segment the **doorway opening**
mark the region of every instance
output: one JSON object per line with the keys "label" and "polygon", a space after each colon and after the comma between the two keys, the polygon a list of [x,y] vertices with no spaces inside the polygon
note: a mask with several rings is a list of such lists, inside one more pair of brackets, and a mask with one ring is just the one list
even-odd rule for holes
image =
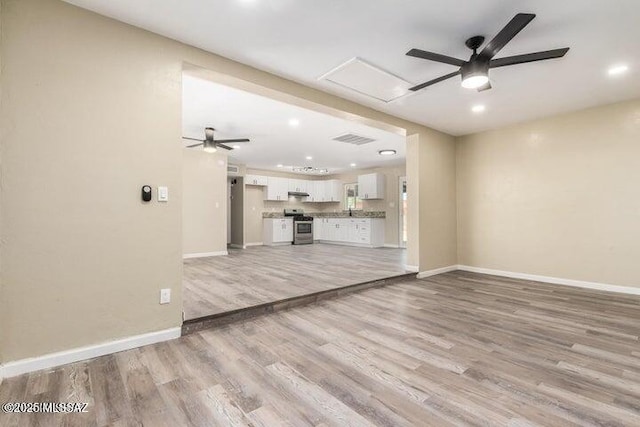
{"label": "doorway opening", "polygon": [[[183,294],[185,321],[190,324],[209,318],[307,296],[406,275],[406,203],[400,202],[402,219],[399,225],[397,185],[406,175],[406,133],[386,125],[375,126],[372,122],[325,111],[295,102],[241,87],[217,76],[191,70],[183,74],[183,102],[184,172],[183,229],[190,232],[183,236],[184,257]],[[203,144],[194,144],[207,128],[214,128],[221,144],[208,147]],[[403,241],[399,246],[396,231],[400,228]],[[241,139],[244,143],[227,142]]]}

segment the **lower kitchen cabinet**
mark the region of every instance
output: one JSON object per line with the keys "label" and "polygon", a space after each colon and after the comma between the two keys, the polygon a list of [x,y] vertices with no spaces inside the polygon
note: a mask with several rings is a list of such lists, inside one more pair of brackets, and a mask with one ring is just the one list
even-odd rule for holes
{"label": "lower kitchen cabinet", "polygon": [[293,218],[269,218],[263,220],[263,245],[272,245],[291,244],[293,241]]}
{"label": "lower kitchen cabinet", "polygon": [[384,246],[384,235],[385,219],[375,218],[323,218],[319,217],[314,219],[314,239],[321,242],[371,247],[380,247]]}

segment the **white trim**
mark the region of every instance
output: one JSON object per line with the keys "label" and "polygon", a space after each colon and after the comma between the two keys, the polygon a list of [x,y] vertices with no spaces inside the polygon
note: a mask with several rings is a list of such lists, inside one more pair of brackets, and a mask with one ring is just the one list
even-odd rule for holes
{"label": "white trim", "polygon": [[205,257],[220,256],[224,256],[228,255],[228,251],[224,250],[226,251],[209,252],[205,253],[197,253],[185,254],[183,255],[183,259],[197,258]]}
{"label": "white trim", "polygon": [[640,288],[627,286],[608,284],[596,282],[592,282],[538,275],[498,270],[462,265],[456,266],[460,270],[484,274],[527,280],[584,288],[635,295],[640,295]]}
{"label": "white trim", "polygon": [[0,378],[6,378],[44,369],[52,368],[58,366],[135,348],[164,341],[172,340],[181,336],[181,328],[177,327],[159,331],[128,337],[121,339],[83,347],[76,348],[59,352],[47,354],[42,356],[9,362],[0,366]]}
{"label": "white trim", "polygon": [[258,246],[262,246],[264,245],[263,242],[255,242],[251,243],[246,243],[245,246],[246,247]]}
{"label": "white trim", "polygon": [[246,249],[246,245],[243,245],[230,243],[228,246],[235,249]]}
{"label": "white trim", "polygon": [[419,268],[418,266],[405,264],[404,267],[405,270],[410,272],[414,272],[418,273],[419,272]]}
{"label": "white trim", "polygon": [[418,279],[425,278],[432,276],[449,272],[454,271],[458,269],[458,265],[453,265],[445,267],[430,270],[417,273],[417,277]]}
{"label": "white trim", "polygon": [[384,244],[383,247],[388,248],[400,248],[400,246],[396,244]]}

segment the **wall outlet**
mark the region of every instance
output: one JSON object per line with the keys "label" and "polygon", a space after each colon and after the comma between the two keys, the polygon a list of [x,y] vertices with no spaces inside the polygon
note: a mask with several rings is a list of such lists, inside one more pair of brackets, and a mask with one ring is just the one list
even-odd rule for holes
{"label": "wall outlet", "polygon": [[167,289],[161,289],[160,292],[160,304],[166,304],[170,303],[171,297],[171,289],[169,288],[165,288]]}

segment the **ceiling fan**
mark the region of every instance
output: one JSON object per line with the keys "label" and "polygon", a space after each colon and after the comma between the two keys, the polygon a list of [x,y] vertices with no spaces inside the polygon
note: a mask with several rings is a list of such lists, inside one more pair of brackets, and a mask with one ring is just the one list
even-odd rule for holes
{"label": "ceiling fan", "polygon": [[476,53],[484,41],[484,36],[475,36],[468,39],[464,44],[474,52],[468,61],[418,49],[412,49],[405,55],[458,66],[459,70],[415,86],[410,88],[411,91],[416,91],[456,76],[460,74],[463,78],[461,83],[463,87],[480,91],[491,89],[491,84],[489,80],[489,69],[494,68],[563,57],[570,48],[564,48],[493,59],[495,55],[527,25],[535,18],[536,14],[518,13],[484,48],[480,53]]}
{"label": "ceiling fan", "polygon": [[238,139],[222,139],[218,140],[214,139],[214,133],[215,129],[211,127],[205,127],[205,138],[204,140],[182,136],[184,137],[181,138],[189,140],[198,141],[200,143],[187,146],[186,148],[192,148],[196,147],[203,146],[205,152],[212,153],[216,152],[218,147],[222,148],[226,150],[233,150],[233,148],[224,144],[229,143],[250,142],[250,140],[246,138]]}

